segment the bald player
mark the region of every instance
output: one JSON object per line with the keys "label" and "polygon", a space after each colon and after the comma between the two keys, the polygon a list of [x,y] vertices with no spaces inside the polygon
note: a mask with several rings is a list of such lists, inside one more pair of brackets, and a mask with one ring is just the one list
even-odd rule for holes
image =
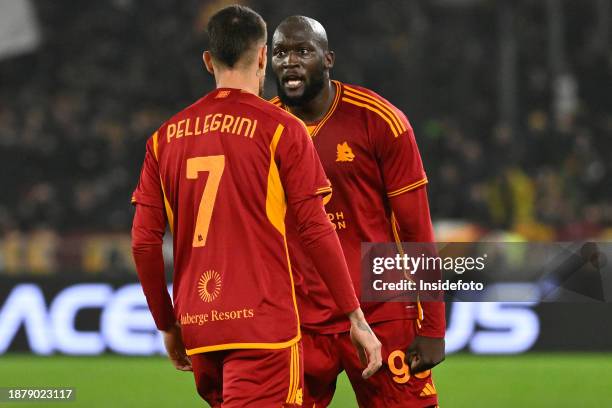
{"label": "bald player", "polygon": [[[335,225],[356,291],[360,292],[360,243],[404,241],[433,242],[434,238],[428,205],[426,186],[428,182],[411,126],[403,113],[386,100],[371,90],[329,79],[334,62],[334,52],[329,50],[326,32],[320,23],[308,17],[293,16],[284,20],[275,31],[272,43],[272,65],[279,95],[271,101],[304,121],[334,189],[332,196],[325,200],[328,217]],[[330,402],[334,393],[337,375],[343,370],[348,374],[360,407],[435,407],[438,401],[430,370],[444,359],[445,310],[443,302],[403,303],[363,303],[364,313],[383,345],[383,368],[367,381],[360,376],[359,362],[351,353],[349,329],[323,282],[311,273],[315,261],[296,246],[289,246],[292,264],[298,273],[298,302],[300,306],[304,339],[306,395],[303,403],[309,407],[326,407]]]}

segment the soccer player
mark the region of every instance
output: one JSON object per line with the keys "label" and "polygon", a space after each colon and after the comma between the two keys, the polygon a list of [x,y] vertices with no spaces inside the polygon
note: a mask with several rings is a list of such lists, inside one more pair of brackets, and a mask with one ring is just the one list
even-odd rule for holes
{"label": "soccer player", "polygon": [[[215,77],[217,88],[164,123],[148,141],[140,179],[132,200],[136,207],[132,230],[133,252],[138,274],[157,328],[162,331],[169,358],[178,370],[194,371],[197,391],[213,407],[288,407],[301,405],[303,380],[301,334],[291,266],[288,259],[285,214],[289,209],[298,221],[300,243],[314,259],[321,278],[326,282],[339,309],[350,318],[352,338],[366,367],[362,374],[367,379],[381,366],[380,343],[367,325],[353,289],[338,239],[325,213],[322,200],[331,190],[311,141],[302,123],[290,114],[260,98],[267,60],[266,25],[259,15],[247,7],[229,6],[212,16],[207,26],[211,49],[203,54],[206,68]],[[167,291],[162,256],[162,238],[167,222],[173,234],[174,263],[173,304]]]}
{"label": "soccer player", "polygon": [[[275,31],[272,43],[272,67],[277,81],[278,95],[272,102],[304,120],[334,190],[326,205],[328,216],[335,224],[355,287],[360,290],[360,243],[401,241],[430,242],[434,240],[426,192],[427,180],[411,126],[402,112],[376,93],[367,89],[330,80],[330,71],[334,63],[334,53],[328,49],[328,40],[323,26],[312,18],[293,16],[284,20]],[[315,261],[296,246],[289,246],[292,263],[298,272],[298,303],[300,307],[304,337],[306,395],[304,401],[305,407],[326,407],[330,402],[334,393],[337,374],[345,370],[352,384],[360,407],[428,407],[437,405],[437,393],[432,381],[430,369],[444,359],[445,316],[443,302],[427,302],[412,304],[395,302],[363,304],[364,313],[383,344],[383,368],[366,382],[359,374],[359,363],[350,352],[349,326],[341,319],[342,314],[333,301],[326,287],[309,270],[317,267]]]}

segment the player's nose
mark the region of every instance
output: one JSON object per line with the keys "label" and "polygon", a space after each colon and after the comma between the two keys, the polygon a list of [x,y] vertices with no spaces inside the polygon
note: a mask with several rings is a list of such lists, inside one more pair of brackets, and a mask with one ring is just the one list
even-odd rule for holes
{"label": "player's nose", "polygon": [[298,66],[299,64],[299,59],[296,53],[292,51],[288,51],[286,57],[283,61],[283,66],[287,67],[291,67]]}

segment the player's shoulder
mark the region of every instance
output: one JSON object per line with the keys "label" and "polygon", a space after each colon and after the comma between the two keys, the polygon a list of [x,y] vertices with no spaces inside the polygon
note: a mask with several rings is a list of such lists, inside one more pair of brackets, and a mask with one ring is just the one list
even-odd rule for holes
{"label": "player's shoulder", "polygon": [[152,140],[158,133],[162,132],[166,129],[169,124],[175,123],[185,118],[190,116],[193,112],[201,107],[205,102],[209,94],[205,95],[186,107],[172,115],[168,119],[163,122],[151,137]]}
{"label": "player's shoulder", "polygon": [[293,121],[294,117],[283,109],[280,105],[275,105],[271,100],[267,100],[256,96],[253,98],[249,98],[243,102],[250,105],[254,108],[259,111],[263,114],[275,119],[283,121]]}
{"label": "player's shoulder", "polygon": [[386,105],[395,109],[400,110],[396,107],[388,100],[375,91],[371,89],[358,85],[345,83],[341,83],[343,91],[343,95],[352,97],[361,96],[380,103],[384,103]]}
{"label": "player's shoulder", "polygon": [[302,121],[290,113],[278,106],[256,95],[238,90],[216,89],[207,94],[173,115],[162,124],[150,138],[150,143],[155,144],[157,141],[157,134],[164,134],[165,130],[169,125],[191,117],[207,109],[223,100],[230,100],[230,92],[240,92],[239,96],[235,94],[231,98],[234,108],[239,107],[238,110],[245,114],[253,116],[256,119],[261,119],[260,124],[268,123],[274,126],[273,131],[279,123],[286,129],[293,130],[306,127]]}
{"label": "player's shoulder", "polygon": [[277,107],[282,108],[283,105],[281,100],[279,96],[275,96],[271,98],[267,101]]}
{"label": "player's shoulder", "polygon": [[283,109],[280,102],[275,103],[271,100],[264,99],[255,95],[252,95],[253,97],[243,100],[243,103],[250,106],[261,114],[267,116],[268,119],[276,121],[286,127],[301,126],[302,122],[296,117],[289,112]]}
{"label": "player's shoulder", "polygon": [[279,96],[276,96],[268,100],[269,103],[282,110],[283,114],[287,117],[292,119],[293,123],[297,124],[301,129],[302,126],[305,130],[306,127],[305,123],[298,117],[285,108]]}
{"label": "player's shoulder", "polygon": [[410,128],[410,124],[404,113],[398,108],[385,98],[373,90],[357,85],[342,83],[342,103],[347,106],[353,109],[361,110],[374,121],[388,127],[396,137]]}

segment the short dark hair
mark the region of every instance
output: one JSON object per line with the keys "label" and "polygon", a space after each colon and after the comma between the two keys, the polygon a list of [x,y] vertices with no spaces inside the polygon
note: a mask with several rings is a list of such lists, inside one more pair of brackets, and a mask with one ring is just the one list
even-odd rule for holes
{"label": "short dark hair", "polygon": [[209,21],[207,27],[209,42],[210,53],[214,59],[232,69],[236,64],[252,47],[254,43],[263,40],[264,43],[267,39],[267,30],[266,25],[262,17],[257,13],[248,7],[239,5],[233,5],[222,9],[212,16]]}

